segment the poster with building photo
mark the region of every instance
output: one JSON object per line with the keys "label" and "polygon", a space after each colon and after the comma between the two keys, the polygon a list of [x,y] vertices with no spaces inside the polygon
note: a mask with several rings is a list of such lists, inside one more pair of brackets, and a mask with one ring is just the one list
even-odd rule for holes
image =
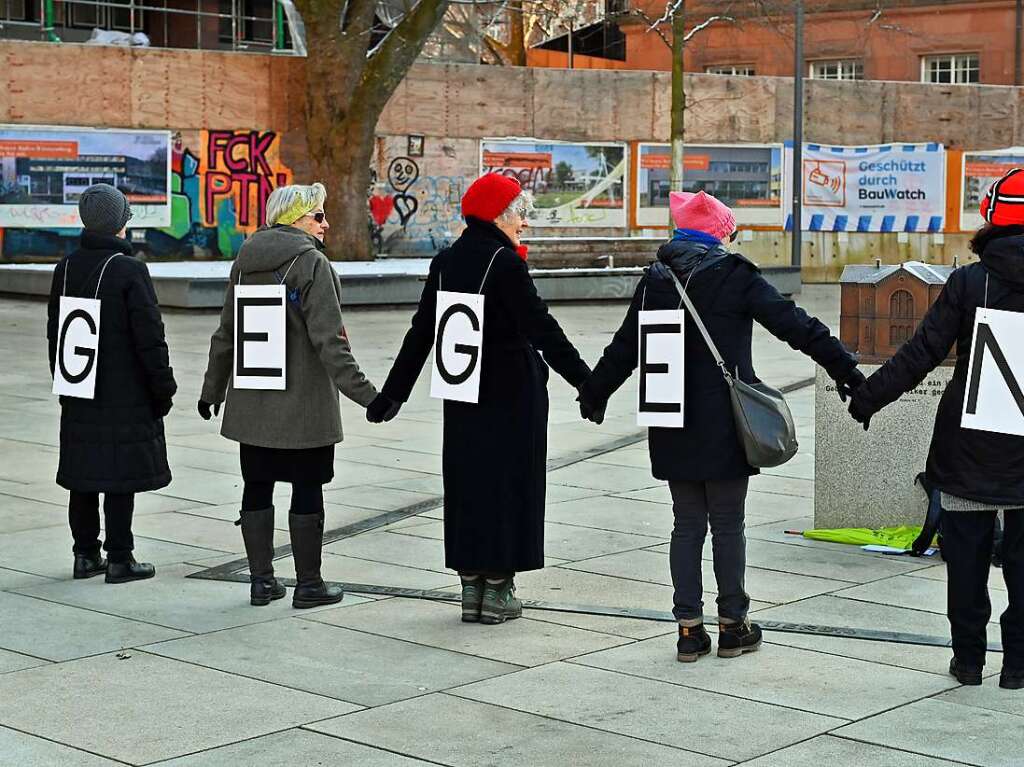
{"label": "poster with building photo", "polygon": [[544,142],[532,140],[483,140],[481,144],[481,173],[495,172],[513,176],[534,195],[536,210],[529,224],[540,227],[623,227],[627,226],[625,188],[627,161],[626,145],[621,143],[590,143]]}
{"label": "poster with building photo", "polygon": [[980,203],[982,198],[988,191],[991,185],[1013,168],[1024,168],[1024,147],[975,152],[965,152],[963,158],[962,181],[962,198],[960,222],[960,231],[974,231],[985,223],[980,213]]}
{"label": "poster with building photo", "polygon": [[[782,166],[782,145],[686,145],[684,153],[684,190],[691,192],[703,190],[733,208],[739,225],[781,226],[783,222]],[[670,145],[641,143],[638,148],[637,186],[635,196],[637,207],[637,225],[643,227],[667,227],[669,220],[669,206],[671,151]]]}
{"label": "poster with building photo", "polygon": [[70,228],[82,226],[76,206],[82,192],[94,183],[108,183],[125,193],[133,210],[132,227],[162,227],[170,225],[170,131],[108,130],[43,126],[0,125],[0,227],[39,228]]}

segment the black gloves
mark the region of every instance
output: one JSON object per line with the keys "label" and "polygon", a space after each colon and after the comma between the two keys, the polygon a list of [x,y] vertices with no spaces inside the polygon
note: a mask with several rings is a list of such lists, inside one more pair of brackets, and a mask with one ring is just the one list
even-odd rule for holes
{"label": "black gloves", "polygon": [[373,423],[380,423],[392,420],[398,413],[403,403],[394,401],[382,394],[378,394],[372,402],[366,407],[366,417],[368,422]]}
{"label": "black gloves", "polygon": [[851,399],[848,409],[849,413],[853,419],[862,424],[865,431],[869,430],[870,422],[872,416],[862,399],[854,394]]}
{"label": "black gloves", "polygon": [[203,400],[199,400],[197,407],[199,415],[205,420],[211,420],[211,406],[213,415],[219,415],[220,407],[221,407],[219,403],[211,405],[211,403],[206,402]]}
{"label": "black gloves", "polygon": [[589,393],[585,384],[578,389],[579,395],[576,400],[579,402],[581,417],[598,425],[603,423],[607,402],[597,400]]}
{"label": "black gloves", "polygon": [[172,401],[168,399],[166,400],[157,401],[153,403],[153,413],[157,419],[165,418],[172,408]]}
{"label": "black gloves", "polygon": [[865,375],[856,367],[841,381],[837,381],[837,391],[842,402],[846,402],[848,398],[852,397],[853,392],[866,381]]}

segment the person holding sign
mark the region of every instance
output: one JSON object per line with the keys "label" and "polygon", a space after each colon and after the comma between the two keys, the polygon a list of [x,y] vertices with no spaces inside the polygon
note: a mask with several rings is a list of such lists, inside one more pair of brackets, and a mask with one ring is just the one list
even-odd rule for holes
{"label": "person holding sign", "polygon": [[623,322],[580,393],[581,415],[592,418],[602,413],[609,397],[640,367],[638,420],[649,427],[649,445],[653,477],[667,481],[673,498],[674,522],[670,546],[670,568],[675,591],[673,612],[679,624],[677,660],[690,663],[711,650],[711,640],[703,625],[701,554],[710,522],[718,594],[719,656],[732,658],[759,648],[762,630],[748,621],[749,598],[744,589],[745,558],[744,509],[749,477],[759,472],[749,464],[734,421],[728,385],[688,311],[680,323],[681,296],[675,280],[684,287],[720,353],[728,371],[747,383],[757,382],[751,347],[754,321],[816,361],[840,384],[844,394],[862,380],[853,357],[822,323],[779,294],[748,259],[726,248],[736,235],[735,217],[729,208],[707,193],[670,193],[670,209],[677,228],[671,241],[663,245],[638,285]]}
{"label": "person holding sign", "polygon": [[873,415],[919,385],[956,344],[956,366],[938,407],[926,470],[926,481],[941,503],[942,552],[948,571],[947,611],[954,649],[949,672],[963,684],[981,685],[987,645],[986,628],[992,611],[987,586],[993,551],[993,537],[997,510],[1005,510],[1001,555],[1009,605],[1001,617],[1003,664],[999,686],[1011,689],[1024,689],[1024,391],[1024,187],[1024,171],[1014,168],[992,186],[980,204],[985,223],[969,244],[981,261],[955,270],[914,334],[853,396],[849,413],[867,429]]}
{"label": "person holding sign", "polygon": [[[135,493],[166,487],[171,481],[162,419],[170,410],[176,386],[155,291],[146,265],[133,257],[130,243],[123,238],[131,212],[127,197],[111,185],[97,184],[83,191],[78,206],[84,228],[79,249],[59,262],[54,272],[49,301],[47,331],[50,367],[61,406],[60,454],[56,483],[70,491],[69,521],[74,541],[74,579],[104,575],[107,583],[120,583],[153,577],[153,565],[135,562],[132,526]],[[105,548],[109,562],[100,555],[99,493],[104,494]]]}
{"label": "person holding sign", "polygon": [[284,586],[273,576],[274,492],[275,482],[288,482],[292,487],[289,529],[296,574],[293,607],[306,608],[342,601],[342,588],[325,584],[320,573],[325,518],[322,485],[332,480],[335,446],[343,437],[338,391],[364,408],[377,397],[377,390],[365,377],[352,353],[342,317],[340,280],[323,251],[323,241],[329,226],[324,213],[326,190],[320,182],[309,186],[295,185],[276,188],[267,199],[266,224],[245,241],[233,265],[219,327],[211,339],[208,365],[197,410],[207,420],[225,404],[221,435],[240,443],[240,461],[244,486],[239,520],[251,574],[250,603],[258,607],[285,596]]}
{"label": "person holding sign", "polygon": [[408,398],[428,357],[433,357],[432,395],[444,399],[444,535],[446,566],[459,572],[462,584],[462,620],[496,624],[520,616],[522,607],[514,592],[514,573],[543,568],[549,366],[576,388],[591,372],[536,292],[527,267],[525,247],[520,242],[533,202],[515,179],[494,173],[482,176],[469,187],[460,204],[468,226],[456,242],[434,256],[418,308],[378,400],[366,410],[370,422],[388,421]]}

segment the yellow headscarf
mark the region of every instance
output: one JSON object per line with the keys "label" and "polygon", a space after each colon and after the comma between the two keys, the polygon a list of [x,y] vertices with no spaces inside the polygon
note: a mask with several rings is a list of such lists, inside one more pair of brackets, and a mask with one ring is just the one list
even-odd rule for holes
{"label": "yellow headscarf", "polygon": [[317,206],[315,198],[311,200],[304,199],[304,196],[300,195],[296,199],[294,203],[280,214],[277,219],[277,223],[285,225],[291,225],[304,216],[314,210]]}

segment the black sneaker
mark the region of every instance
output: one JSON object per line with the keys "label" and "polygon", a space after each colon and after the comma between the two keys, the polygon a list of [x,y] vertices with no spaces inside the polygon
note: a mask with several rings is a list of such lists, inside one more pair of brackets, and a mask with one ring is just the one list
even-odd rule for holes
{"label": "black sneaker", "polygon": [[758,650],[762,642],[762,629],[756,624],[750,623],[749,619],[744,619],[741,623],[719,623],[718,656],[722,658],[733,658]]}
{"label": "black sneaker", "polygon": [[94,555],[74,554],[73,579],[85,579],[106,573],[108,562],[98,553]]}
{"label": "black sneaker", "polygon": [[119,562],[109,561],[106,570],[105,582],[109,584],[123,583],[151,578],[155,575],[155,569],[152,564],[136,562],[134,558],[130,556],[126,561]]}
{"label": "black sneaker", "polygon": [[710,653],[712,642],[702,623],[691,627],[679,625],[679,638],[677,642],[677,661],[685,663],[696,662],[700,657]]}
{"label": "black sneaker", "polygon": [[960,684],[965,685],[976,686],[982,684],[982,667],[972,666],[961,663],[955,656],[950,660],[949,671],[950,675],[956,678]]}
{"label": "black sneaker", "polygon": [[1014,689],[1012,690],[1024,689],[1024,668],[1020,669],[1015,669],[1004,667],[1000,675],[999,686],[1004,689]]}

